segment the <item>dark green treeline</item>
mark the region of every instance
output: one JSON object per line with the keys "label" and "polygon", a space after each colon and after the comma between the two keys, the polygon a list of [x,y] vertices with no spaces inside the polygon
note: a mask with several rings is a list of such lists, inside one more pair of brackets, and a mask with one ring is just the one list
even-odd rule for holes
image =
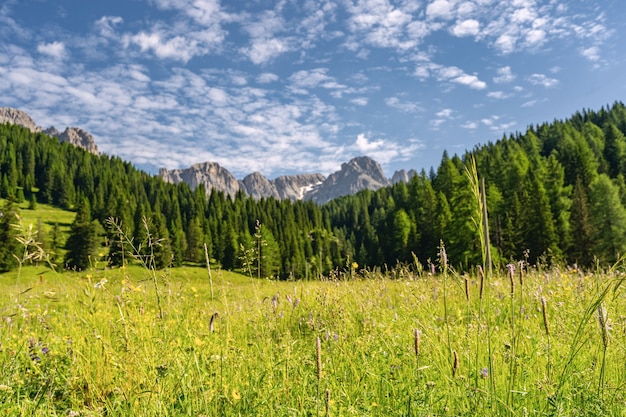
{"label": "dark green treeline", "polygon": [[[207,200],[203,187],[192,190],[185,184],[169,185],[114,156],[96,156],[43,135],[12,125],[0,125],[0,197],[11,200],[47,203],[79,212],[68,241],[66,266],[86,268],[85,259],[105,250],[112,265],[122,264],[125,253],[151,254],[155,267],[203,262],[205,242],[211,258],[226,269],[239,269],[252,276],[317,277],[356,262],[361,267],[389,265],[436,260],[439,242],[444,240],[451,263],[465,269],[480,262],[480,247],[475,222],[476,204],[464,168],[471,157],[475,158],[479,175],[486,180],[491,242],[496,262],[526,259],[532,263],[541,260],[587,266],[610,263],[626,252],[626,108],[621,102],[598,111],[582,110],[569,119],[530,127],[525,131],[468,151],[461,157],[444,153],[440,166],[402,183],[373,192],[367,191],[335,200],[321,207],[312,203],[264,199],[257,201],[240,194],[232,198],[214,190]],[[9,241],[11,230],[2,227],[8,216],[0,217],[0,240]],[[120,237],[110,220],[114,218],[136,249]]]}

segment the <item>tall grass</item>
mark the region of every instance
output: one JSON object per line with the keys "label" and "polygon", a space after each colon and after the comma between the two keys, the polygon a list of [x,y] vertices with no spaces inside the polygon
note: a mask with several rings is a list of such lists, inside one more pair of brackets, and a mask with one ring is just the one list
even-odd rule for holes
{"label": "tall grass", "polygon": [[[486,343],[475,344],[476,333],[486,338],[486,330],[478,328],[478,296],[470,300],[474,315],[467,317],[465,288],[447,279],[448,321],[442,315],[443,275],[401,280],[384,279],[305,283],[258,281],[220,271],[213,278],[215,297],[211,302],[210,282],[200,268],[177,268],[155,289],[149,270],[130,266],[124,270],[97,270],[46,276],[39,282],[40,267],[24,267],[19,288],[14,273],[0,277],[0,293],[29,290],[18,305],[11,297],[0,298],[0,407],[8,415],[355,415],[621,415],[626,400],[624,362],[625,323],[622,317],[605,315],[606,345],[596,319],[599,305],[607,312],[626,311],[618,273],[582,275],[577,271],[528,272],[523,288],[530,307],[515,315],[519,332],[514,355],[511,351],[510,285],[505,275],[489,281],[483,305],[489,304],[492,348],[490,358]],[[550,348],[546,346],[544,310],[550,322]],[[491,369],[500,369],[500,379],[491,389]],[[471,276],[468,291],[478,293],[479,280]],[[542,310],[541,297],[547,298],[550,309]],[[163,293],[160,312],[155,292]],[[600,367],[604,358],[615,366]]]}

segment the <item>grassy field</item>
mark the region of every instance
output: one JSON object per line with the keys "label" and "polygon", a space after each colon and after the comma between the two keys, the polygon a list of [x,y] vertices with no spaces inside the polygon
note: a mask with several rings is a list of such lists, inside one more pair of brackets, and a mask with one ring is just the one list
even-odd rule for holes
{"label": "grassy field", "polygon": [[403,270],[395,280],[370,272],[367,279],[315,282],[278,282],[255,279],[215,270],[211,280],[202,268],[181,268],[161,273],[134,267],[61,274],[32,266],[0,277],[0,416],[257,416],[624,416],[626,408],[626,301],[620,273],[585,274],[575,271],[513,271],[485,281],[481,296],[481,278],[442,273],[417,277]]}
{"label": "grassy field", "polygon": [[[21,225],[26,229],[30,227],[34,233],[38,233],[38,229],[41,225],[44,239],[49,247],[51,246],[54,236],[54,229],[58,226],[57,243],[57,253],[53,254],[58,261],[62,260],[65,254],[64,247],[72,224],[74,220],[76,213],[58,208],[47,204],[37,203],[36,209],[29,209],[29,202],[25,201],[18,204],[20,220]],[[4,206],[6,200],[0,198],[0,207]]]}

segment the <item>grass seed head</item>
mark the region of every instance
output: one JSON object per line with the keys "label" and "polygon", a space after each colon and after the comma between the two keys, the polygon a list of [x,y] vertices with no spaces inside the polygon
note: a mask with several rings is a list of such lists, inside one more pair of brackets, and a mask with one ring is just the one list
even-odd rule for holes
{"label": "grass seed head", "polygon": [[479,299],[482,300],[483,296],[484,282],[484,273],[483,269],[481,265],[477,265],[479,266],[477,267],[480,283],[479,295]]}
{"label": "grass seed head", "polygon": [[455,377],[459,367],[459,362],[458,355],[456,351],[453,351],[453,360],[452,377]]}
{"label": "grass seed head", "polygon": [[321,380],[322,376],[322,367],[321,346],[321,341],[319,337],[317,337],[316,340],[316,356],[317,372],[317,376],[318,380]]}
{"label": "grass seed head", "polygon": [[421,331],[418,329],[414,329],[414,351],[417,359],[418,358],[419,358],[420,353],[421,339]]}
{"label": "grass seed head", "polygon": [[515,277],[515,265],[511,263],[507,264],[508,275],[510,282],[511,290],[511,294],[514,294],[515,284],[514,275]]}
{"label": "grass seed head", "polygon": [[598,320],[601,331],[603,346],[606,349],[608,345],[608,329],[609,331],[607,320],[607,313],[606,309],[602,303],[597,307]]}
{"label": "grass seed head", "polygon": [[544,328],[546,335],[550,335],[548,318],[547,317],[547,303],[545,297],[541,296],[541,303],[543,320]]}

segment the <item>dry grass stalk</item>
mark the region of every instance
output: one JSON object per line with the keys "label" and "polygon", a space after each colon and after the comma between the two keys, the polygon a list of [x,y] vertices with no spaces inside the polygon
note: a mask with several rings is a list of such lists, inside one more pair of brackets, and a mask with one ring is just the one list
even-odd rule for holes
{"label": "dry grass stalk", "polygon": [[458,355],[456,351],[453,351],[453,360],[452,377],[455,377],[459,367],[459,362]]}
{"label": "dry grass stalk", "polygon": [[330,404],[331,394],[330,389],[326,389],[325,404],[326,412],[326,416],[329,417],[330,415]]}
{"label": "dry grass stalk", "polygon": [[607,313],[605,308],[603,304],[600,304],[597,309],[598,318],[599,324],[601,331],[603,346],[606,349],[608,346],[608,332]]}
{"label": "dry grass stalk", "polygon": [[483,297],[484,281],[484,272],[482,266],[479,265],[477,268],[480,282],[479,297],[479,298],[481,301]]}
{"label": "dry grass stalk", "polygon": [[210,319],[210,325],[209,323],[210,332],[214,332],[214,326],[215,320],[218,316],[218,313],[216,312],[214,313],[213,313]]}
{"label": "dry grass stalk", "polygon": [[448,267],[448,260],[446,251],[445,246],[443,240],[441,240],[439,250],[440,248],[439,254],[441,267],[443,272],[447,271]]}
{"label": "dry grass stalk", "polygon": [[546,334],[546,335],[550,335],[548,318],[547,317],[547,303],[545,297],[542,296],[541,299],[542,314],[543,318],[544,327]]}
{"label": "dry grass stalk", "polygon": [[416,329],[414,329],[414,348],[415,354],[417,359],[419,359],[420,352],[421,338],[421,334],[420,330]]}
{"label": "dry grass stalk", "polygon": [[515,273],[515,265],[511,264],[507,264],[508,273],[509,281],[510,279],[511,294],[514,294],[515,286],[515,281],[514,277]]}
{"label": "dry grass stalk", "polygon": [[317,371],[317,375],[318,381],[321,380],[322,376],[322,367],[321,346],[321,342],[319,337],[317,337],[316,340],[316,355]]}

